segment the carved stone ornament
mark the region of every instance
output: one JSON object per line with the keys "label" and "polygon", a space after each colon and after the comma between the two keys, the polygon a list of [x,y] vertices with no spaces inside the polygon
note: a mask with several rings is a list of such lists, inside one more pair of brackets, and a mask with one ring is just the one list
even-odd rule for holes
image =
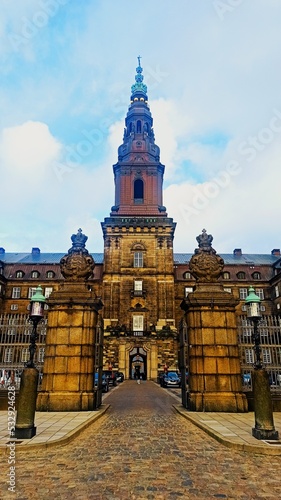
{"label": "carved stone ornament", "polygon": [[94,268],[95,264],[94,260],[85,247],[85,244],[88,238],[83,234],[81,229],[79,229],[76,235],[72,235],[71,239],[72,241],[72,247],[68,250],[68,254],[67,254],[61,259],[60,264],[61,272],[65,279],[72,281],[86,281],[93,273]]}
{"label": "carved stone ornament", "polygon": [[212,247],[212,243],[213,237],[207,234],[205,229],[203,229],[202,234],[197,237],[198,244],[199,248],[195,249],[195,252],[190,261],[189,266],[191,272],[198,282],[213,282],[218,280],[222,273],[224,266],[224,261],[216,252]]}

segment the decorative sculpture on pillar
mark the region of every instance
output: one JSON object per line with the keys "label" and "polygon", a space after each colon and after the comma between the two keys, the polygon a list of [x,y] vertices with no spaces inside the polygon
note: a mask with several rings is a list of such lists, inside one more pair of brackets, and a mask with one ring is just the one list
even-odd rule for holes
{"label": "decorative sculpture on pillar", "polygon": [[68,254],[67,254],[60,260],[61,271],[64,278],[70,281],[86,280],[92,275],[95,264],[94,260],[85,247],[86,242],[88,238],[87,236],[83,234],[81,229],[78,229],[77,235],[73,234],[71,237],[72,243],[72,247],[68,250]]}
{"label": "decorative sculpture on pillar", "polygon": [[224,266],[224,261],[216,252],[212,247],[212,242],[213,238],[212,235],[208,235],[204,228],[201,235],[197,236],[198,246],[199,248],[195,249],[195,252],[190,261],[189,266],[191,272],[197,281],[204,282],[212,282],[217,281],[221,274],[223,270]]}

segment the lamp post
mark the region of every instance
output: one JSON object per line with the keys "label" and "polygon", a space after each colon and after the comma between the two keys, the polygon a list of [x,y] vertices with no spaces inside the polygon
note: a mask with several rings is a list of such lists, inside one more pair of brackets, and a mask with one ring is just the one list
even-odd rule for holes
{"label": "lamp post", "polygon": [[21,439],[29,439],[36,435],[36,427],[34,426],[34,422],[36,407],[37,391],[39,372],[34,363],[34,356],[36,351],[37,331],[37,327],[39,323],[43,318],[44,314],[44,304],[46,299],[42,293],[42,288],[38,286],[35,293],[32,297],[30,303],[30,313],[29,320],[33,326],[30,341],[29,351],[30,355],[29,359],[22,373],[21,378],[18,403],[15,431],[15,437]]}
{"label": "lamp post", "polygon": [[253,324],[253,333],[252,338],[254,345],[255,358],[253,366],[252,379],[255,417],[255,426],[252,430],[252,435],[256,438],[262,440],[278,440],[278,431],[275,430],[273,419],[272,400],[270,390],[269,376],[263,365],[261,357],[260,335],[258,327],[258,323],[261,318],[260,297],[256,295],[253,287],[250,287],[248,291],[248,295],[245,300],[247,311],[247,317]]}
{"label": "lamp post", "polygon": [[26,366],[30,368],[34,368],[34,355],[36,351],[36,342],[38,337],[37,332],[37,327],[39,323],[44,317],[44,305],[46,300],[44,295],[42,294],[42,290],[41,286],[37,286],[35,294],[31,297],[30,304],[30,315],[29,319],[32,323],[33,327],[30,339],[30,344],[29,348],[30,358]]}

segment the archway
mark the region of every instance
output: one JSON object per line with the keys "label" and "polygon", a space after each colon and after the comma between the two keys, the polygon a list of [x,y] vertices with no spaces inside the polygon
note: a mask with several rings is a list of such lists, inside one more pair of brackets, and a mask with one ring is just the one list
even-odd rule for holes
{"label": "archway", "polygon": [[138,373],[140,374],[141,378],[146,379],[147,377],[147,354],[145,350],[141,347],[135,347],[130,351],[129,356],[129,378],[132,379],[136,378]]}

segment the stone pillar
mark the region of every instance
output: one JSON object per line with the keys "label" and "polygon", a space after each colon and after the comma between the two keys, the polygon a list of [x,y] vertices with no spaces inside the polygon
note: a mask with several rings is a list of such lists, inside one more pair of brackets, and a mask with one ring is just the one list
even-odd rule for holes
{"label": "stone pillar", "polygon": [[157,381],[158,371],[158,349],[157,342],[153,340],[152,340],[150,344],[151,350],[151,361],[150,374],[150,378],[155,381]]}
{"label": "stone pillar", "polygon": [[67,278],[65,282],[61,284],[59,290],[52,293],[48,301],[49,309],[43,375],[42,390],[38,393],[37,406],[38,411],[85,411],[94,409],[94,351],[98,311],[102,308],[102,303],[89,288],[86,282],[87,278],[92,274],[94,263],[92,258],[84,247],[87,238],[79,230],[77,235],[72,236],[73,246],[61,261],[61,272]]}
{"label": "stone pillar", "polygon": [[242,391],[242,384],[235,310],[237,302],[231,294],[223,290],[223,285],[217,282],[225,263],[211,246],[212,236],[203,231],[202,235],[198,237],[199,247],[195,252],[190,262],[190,270],[197,280],[196,289],[182,302],[181,306],[185,313],[188,330],[189,391],[188,409],[194,411],[225,412],[247,412],[247,403],[246,398]]}

